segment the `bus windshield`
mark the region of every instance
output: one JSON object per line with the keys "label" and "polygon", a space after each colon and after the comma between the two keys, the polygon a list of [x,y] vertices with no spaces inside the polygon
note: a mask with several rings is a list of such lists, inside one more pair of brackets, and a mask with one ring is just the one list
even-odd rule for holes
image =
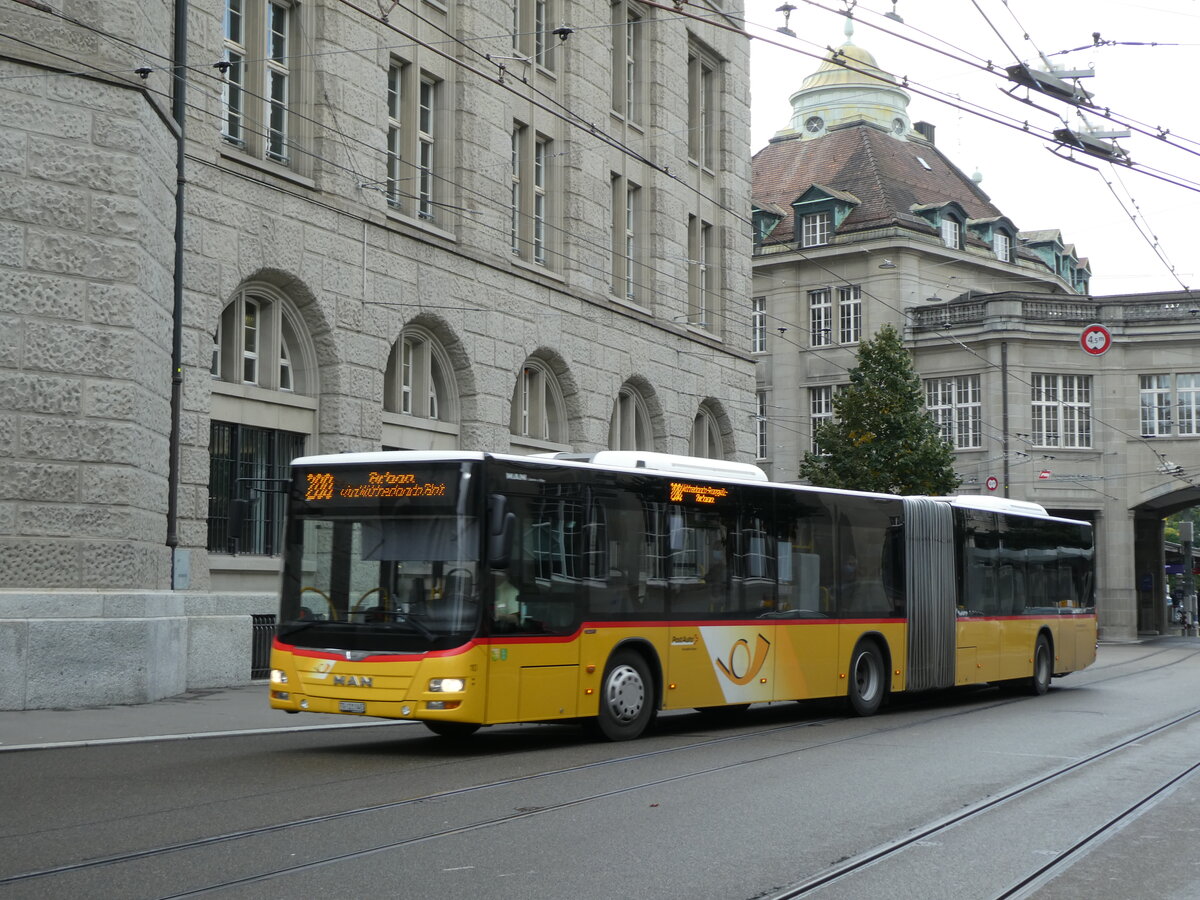
{"label": "bus windshield", "polygon": [[[480,537],[478,517],[464,514],[459,503],[397,502],[391,497],[369,502],[338,502],[337,496],[315,502],[294,490],[277,635],[285,643],[312,648],[370,652],[421,652],[458,646],[477,630],[480,618]],[[453,471],[447,481],[452,485],[458,473]]]}

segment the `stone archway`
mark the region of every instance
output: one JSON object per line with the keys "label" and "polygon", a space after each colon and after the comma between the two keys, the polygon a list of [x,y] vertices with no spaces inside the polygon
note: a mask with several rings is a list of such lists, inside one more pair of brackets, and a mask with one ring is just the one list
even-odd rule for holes
{"label": "stone archway", "polygon": [[1134,526],[1133,575],[1137,608],[1137,633],[1166,633],[1169,625],[1166,598],[1165,557],[1163,522],[1165,517],[1181,510],[1200,505],[1200,486],[1187,486],[1147,501],[1132,510]]}

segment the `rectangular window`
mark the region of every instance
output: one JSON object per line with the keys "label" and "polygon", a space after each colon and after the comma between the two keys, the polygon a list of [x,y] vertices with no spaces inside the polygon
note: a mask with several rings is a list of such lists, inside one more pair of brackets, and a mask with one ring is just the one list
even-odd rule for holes
{"label": "rectangular window", "polygon": [[387,126],[387,202],[394,207],[402,207],[402,187],[407,181],[404,165],[403,141],[405,132],[403,127],[404,75],[405,66],[401,63],[394,63],[389,66],[387,92],[388,121]]}
{"label": "rectangular window", "polygon": [[832,420],[833,416],[833,401],[834,387],[830,385],[809,388],[811,450],[813,454],[819,455],[823,452],[817,442],[816,435],[817,427],[824,422]]}
{"label": "rectangular window", "polygon": [[512,134],[511,161],[511,247],[514,255],[541,265],[546,265],[548,199],[547,182],[550,139],[534,134],[522,123],[514,122]]}
{"label": "rectangular window", "polygon": [[549,155],[549,139],[538,136],[534,143],[533,177],[533,201],[532,220],[533,228],[532,241],[534,262],[542,265],[546,264],[547,172],[547,162]]}
{"label": "rectangular window", "polygon": [[282,487],[290,475],[290,460],[303,455],[305,435],[218,421],[210,423],[210,467],[207,550],[218,553],[247,554],[272,556],[280,553],[287,493]]}
{"label": "rectangular window", "polygon": [[828,288],[809,292],[810,345],[814,347],[831,345],[833,341],[832,328],[832,310],[831,293]]}
{"label": "rectangular window", "polygon": [[633,301],[638,298],[639,286],[635,277],[640,268],[638,257],[639,188],[623,176],[612,174],[611,179],[611,209],[612,215],[611,238],[611,277],[610,288],[615,295]]}
{"label": "rectangular window", "polygon": [[266,154],[268,158],[284,163],[288,163],[289,137],[289,87],[291,79],[288,48],[290,9],[279,3],[273,2],[268,5],[268,34],[267,77],[268,128]]}
{"label": "rectangular window", "polygon": [[688,68],[688,152],[690,160],[708,169],[715,168],[716,150],[716,137],[719,132],[716,104],[719,95],[717,87],[718,77],[718,64],[713,54],[696,46],[689,48]]}
{"label": "rectangular window", "polygon": [[511,139],[511,249],[513,254],[519,257],[523,254],[522,239],[522,217],[523,213],[522,194],[522,168],[521,149],[524,142],[525,126],[514,122]]}
{"label": "rectangular window", "polygon": [[293,45],[298,11],[288,0],[225,0],[223,45],[222,136],[224,140],[258,157],[290,166],[294,164],[295,139],[292,124],[295,90]]}
{"label": "rectangular window", "polygon": [[441,89],[439,80],[410,62],[397,59],[389,65],[387,77],[387,198],[389,206],[404,214],[431,221],[435,219],[439,189],[437,177],[439,112]]}
{"label": "rectangular window", "polygon": [[1180,373],[1176,379],[1176,384],[1178,411],[1178,435],[1195,435],[1200,434],[1200,373]]}
{"label": "rectangular window", "polygon": [[245,42],[245,16],[243,0],[227,0],[224,24],[224,61],[227,66],[223,91],[223,136],[228,142],[244,147],[244,107],[246,91],[245,78],[246,47]]}
{"label": "rectangular window", "polygon": [[716,252],[713,226],[696,216],[689,215],[688,228],[689,308],[688,325],[711,329],[714,325],[715,278],[716,274],[714,260]]}
{"label": "rectangular window", "polygon": [[752,332],[752,352],[766,352],[766,298],[761,296],[752,298],[752,316],[751,320]]}
{"label": "rectangular window", "polygon": [[982,447],[981,424],[981,396],[980,375],[970,375],[929,379],[925,381],[927,411],[939,428],[943,438],[956,449],[976,449]]}
{"label": "rectangular window", "polygon": [[632,124],[640,120],[642,65],[642,17],[624,1],[612,5],[612,109]]}
{"label": "rectangular window", "polygon": [[755,418],[756,438],[756,453],[758,459],[766,459],[768,447],[767,442],[766,397],[766,392],[758,391],[756,395],[756,414]]}
{"label": "rectangular window", "polygon": [[434,219],[435,180],[435,104],[437,96],[437,85],[435,81],[426,76],[421,79],[419,90],[419,105],[417,126],[418,132],[417,213],[419,218],[430,220]]}
{"label": "rectangular window", "polygon": [[513,7],[513,21],[512,30],[513,48],[517,55],[531,60],[535,65],[552,70],[554,66],[554,48],[557,41],[552,39],[553,4],[551,0],[515,0]]}
{"label": "rectangular window", "polygon": [[1032,400],[1033,444],[1040,447],[1091,448],[1091,376],[1036,374],[1032,375]]}
{"label": "rectangular window", "polygon": [[1147,437],[1169,435],[1171,431],[1171,377],[1167,375],[1141,375],[1139,379],[1139,396],[1141,435]]}
{"label": "rectangular window", "polygon": [[624,284],[625,296],[630,299],[636,299],[637,293],[634,275],[637,234],[636,230],[638,190],[637,186],[627,183],[625,188],[624,217],[624,224],[622,260],[624,272]]}
{"label": "rectangular window", "polygon": [[838,310],[839,320],[838,339],[840,343],[846,344],[859,342],[861,338],[862,320],[862,294],[860,286],[855,285],[847,287],[838,288]]}
{"label": "rectangular window", "polygon": [[829,212],[820,212],[802,216],[801,224],[802,228],[801,243],[802,247],[813,247],[828,244],[830,240],[831,228],[831,216]]}

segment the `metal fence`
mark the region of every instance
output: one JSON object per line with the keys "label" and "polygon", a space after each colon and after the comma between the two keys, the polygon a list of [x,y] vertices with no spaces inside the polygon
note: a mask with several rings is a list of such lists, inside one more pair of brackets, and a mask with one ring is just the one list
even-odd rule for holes
{"label": "metal fence", "polygon": [[251,679],[259,679],[268,677],[270,669],[270,654],[276,619],[275,614],[264,614],[260,615],[252,615],[252,652]]}

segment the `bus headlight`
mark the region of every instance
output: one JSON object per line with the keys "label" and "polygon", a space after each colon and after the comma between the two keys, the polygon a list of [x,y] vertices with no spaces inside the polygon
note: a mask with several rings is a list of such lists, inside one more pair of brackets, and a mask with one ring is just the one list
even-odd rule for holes
{"label": "bus headlight", "polygon": [[288,684],[288,677],[285,671],[277,669],[272,669],[270,673],[270,682],[273,684]]}
{"label": "bus headlight", "polygon": [[455,693],[462,692],[465,688],[465,683],[464,679],[458,678],[434,678],[429,681],[429,692],[448,692]]}

